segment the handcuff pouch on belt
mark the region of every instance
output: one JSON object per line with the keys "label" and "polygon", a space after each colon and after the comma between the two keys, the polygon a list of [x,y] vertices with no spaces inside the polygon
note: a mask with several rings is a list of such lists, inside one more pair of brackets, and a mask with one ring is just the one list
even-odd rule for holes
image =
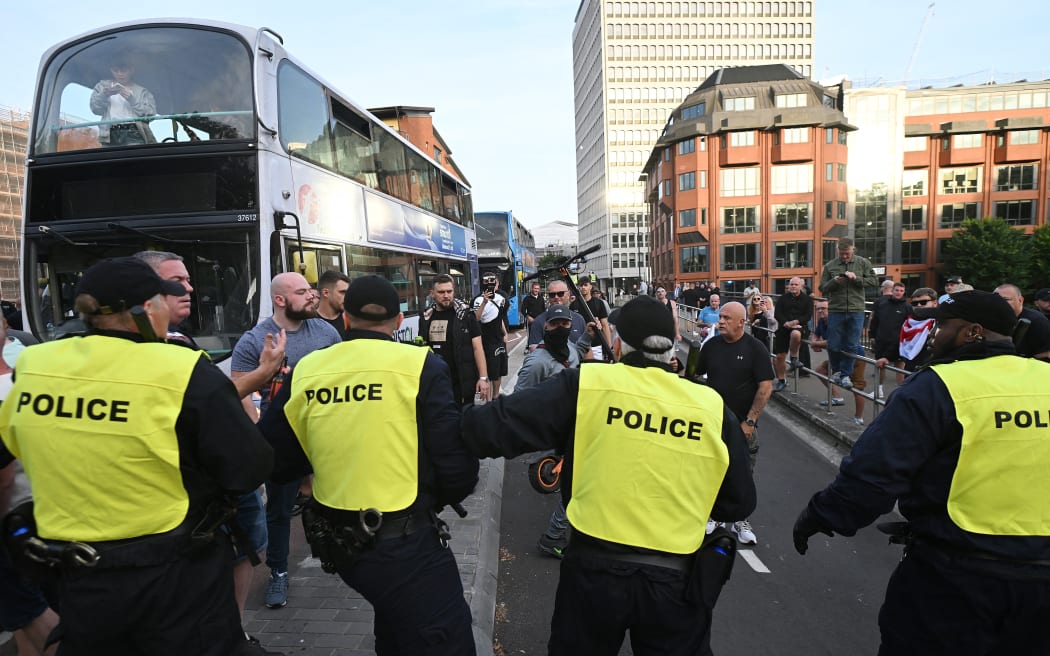
{"label": "handcuff pouch on belt", "polygon": [[355,521],[345,524],[336,524],[322,514],[313,502],[309,502],[304,505],[301,515],[305,536],[311,548],[312,555],[320,560],[324,572],[333,573],[350,568],[360,554],[372,548],[376,541],[376,535],[382,526],[383,520],[382,512],[374,508],[365,509],[358,512]]}
{"label": "handcuff pouch on belt", "polygon": [[96,566],[100,559],[100,554],[93,546],[82,542],[70,541],[53,541],[41,539],[37,533],[33,510],[34,504],[31,500],[20,504],[3,517],[2,524],[3,544],[11,558],[12,564],[27,577],[38,580],[42,580],[54,576],[57,568],[88,568]]}
{"label": "handcuff pouch on belt", "polygon": [[725,583],[729,580],[735,559],[737,548],[737,541],[725,527],[719,525],[712,533],[706,536],[701,546],[695,553],[693,567],[686,588],[686,601],[690,603],[701,603],[708,608],[713,608]]}

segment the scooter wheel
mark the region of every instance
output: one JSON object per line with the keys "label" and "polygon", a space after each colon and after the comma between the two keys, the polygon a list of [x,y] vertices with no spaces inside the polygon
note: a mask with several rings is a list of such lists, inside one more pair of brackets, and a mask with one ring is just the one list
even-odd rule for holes
{"label": "scooter wheel", "polygon": [[545,494],[557,493],[560,489],[560,473],[561,457],[552,456],[546,456],[529,466],[529,482],[536,491]]}

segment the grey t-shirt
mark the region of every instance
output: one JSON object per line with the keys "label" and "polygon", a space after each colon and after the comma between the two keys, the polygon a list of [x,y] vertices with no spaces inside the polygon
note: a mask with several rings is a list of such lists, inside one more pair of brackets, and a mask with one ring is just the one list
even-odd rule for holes
{"label": "grey t-shirt", "polygon": [[[298,361],[311,352],[334,344],[341,343],[342,339],[336,329],[322,318],[306,319],[297,331],[287,331],[286,357],[289,366],[294,367]],[[244,334],[238,341],[232,353],[231,371],[248,372],[255,370],[259,366],[260,358],[267,334],[279,334],[281,329],[271,316]],[[270,385],[266,385],[258,391],[262,394],[262,404],[260,409],[264,412],[268,405]]]}

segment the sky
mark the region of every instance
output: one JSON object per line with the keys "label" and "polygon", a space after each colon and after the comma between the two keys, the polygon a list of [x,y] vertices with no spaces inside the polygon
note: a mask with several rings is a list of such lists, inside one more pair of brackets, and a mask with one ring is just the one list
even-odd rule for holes
{"label": "sky", "polygon": [[[182,0],[169,6],[178,16],[219,20],[255,27],[268,27],[282,35],[289,52],[355,102],[366,107],[402,105],[435,107],[434,123],[472,187],[476,211],[510,210],[529,227],[557,220],[576,222],[575,140],[571,41],[578,0],[403,0],[387,3],[352,0]],[[1050,50],[1043,35],[1050,18],[1050,4],[1042,0],[1019,0],[1008,4],[1009,11],[997,11],[985,0],[938,0],[927,20],[929,0],[815,0],[815,77],[819,80],[842,74],[863,85],[903,81],[915,54],[908,79],[935,86],[1050,78]],[[0,76],[0,105],[29,111],[40,56],[58,41],[113,23],[159,17],[152,3],[86,3],[81,0],[52,0],[48,2],[8,2],[2,11],[6,66]]]}

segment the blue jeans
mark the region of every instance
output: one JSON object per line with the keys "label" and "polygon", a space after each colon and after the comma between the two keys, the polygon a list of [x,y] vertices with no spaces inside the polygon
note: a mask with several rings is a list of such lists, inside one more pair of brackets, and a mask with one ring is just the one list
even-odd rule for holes
{"label": "blue jeans", "polygon": [[278,484],[266,480],[267,501],[266,518],[268,537],[268,544],[266,558],[266,563],[268,567],[279,572],[287,572],[290,547],[290,527],[292,515],[292,509],[296,500],[299,488],[299,480],[290,483]]}
{"label": "blue jeans", "polygon": [[569,524],[566,513],[566,509],[563,501],[559,500],[557,507],[552,511],[549,521],[549,526],[545,533],[548,537],[558,539],[563,538],[568,530]]}
{"label": "blue jeans", "polygon": [[837,312],[828,314],[828,355],[830,376],[838,373],[849,376],[853,369],[853,359],[852,354],[858,353],[864,318],[864,312]]}

